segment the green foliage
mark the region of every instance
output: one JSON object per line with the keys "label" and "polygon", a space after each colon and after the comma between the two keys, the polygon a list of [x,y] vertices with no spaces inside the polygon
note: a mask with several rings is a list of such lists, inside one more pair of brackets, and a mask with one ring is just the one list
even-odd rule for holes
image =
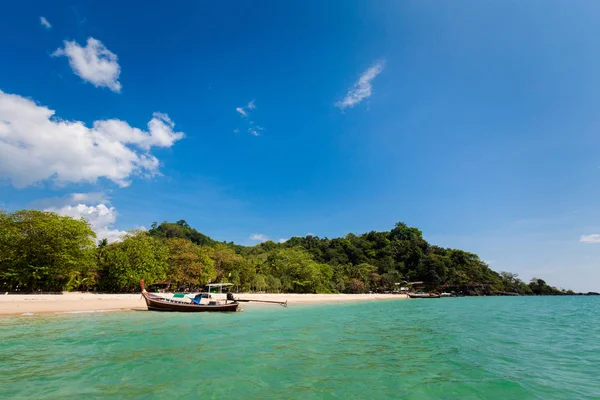
{"label": "green foliage", "polygon": [[185,239],[177,238],[171,238],[166,240],[168,251],[168,263],[167,280],[178,289],[199,287],[204,285],[216,277],[215,264],[211,257],[215,251],[212,248],[204,246],[198,246],[190,241]]}
{"label": "green foliage", "polygon": [[230,247],[221,243],[217,243],[213,248],[212,256],[211,256],[214,261],[217,279],[224,282],[230,282],[239,285],[243,282],[249,282],[254,274],[255,272],[252,263],[248,262],[244,257],[238,254]]}
{"label": "green foliage", "polygon": [[77,288],[85,276],[89,274],[95,265],[94,259],[95,247],[94,243],[95,235],[88,222],[58,215],[54,213],[34,210],[22,210],[11,213],[0,212],[0,284],[7,289],[32,291],[39,290],[62,290],[66,288]]}
{"label": "green foliage", "polygon": [[475,254],[456,249],[448,249],[428,244],[418,229],[399,222],[390,232],[369,232],[361,235],[349,234],[342,238],[294,237],[282,244],[270,241],[251,247],[217,242],[193,228],[185,221],[153,223],[150,232],[131,232],[120,242],[110,244],[104,239],[94,246],[94,234],[87,222],[40,211],[25,210],[12,213],[0,212],[0,286],[7,290],[99,290],[119,292],[138,290],[141,278],[149,284],[168,281],[177,289],[192,289],[210,282],[232,282],[238,290],[249,291],[316,293],[363,293],[369,291],[389,291],[413,281],[423,281],[425,289],[458,290],[473,294],[569,294],[549,286],[543,280],[535,278],[527,285],[514,274],[494,272]]}
{"label": "green foliage", "polygon": [[544,280],[533,277],[528,285],[534,295],[554,295],[561,294],[560,290],[554,287],[549,286]]}
{"label": "green foliage", "polygon": [[517,274],[515,274],[508,272],[499,272],[502,282],[500,289],[502,291],[510,293],[526,294],[527,295],[533,294],[530,287],[520,279],[519,279]]}
{"label": "green foliage", "polygon": [[324,289],[327,283],[326,279],[332,275],[331,268],[326,265],[322,265],[314,261],[310,253],[300,247],[294,248],[277,248],[269,253],[266,262],[266,269],[271,276],[279,280],[281,284],[280,289],[285,292],[308,293],[315,293],[320,289]]}
{"label": "green foliage", "polygon": [[400,283],[408,281],[424,281],[426,286],[433,289],[443,284],[453,285],[458,288],[476,284],[484,284],[488,291],[493,291],[501,282],[500,277],[475,255],[461,250],[449,249],[429,245],[423,238],[420,230],[399,223],[389,232],[371,232],[358,236],[350,233],[343,238],[330,239],[311,236],[303,238],[295,237],[280,246],[287,247],[302,247],[313,255],[314,261],[328,264],[334,268],[334,274],[328,286],[338,292],[352,292],[374,290],[393,290]]}
{"label": "green foliage", "polygon": [[417,268],[417,274],[421,280],[433,283],[435,286],[445,282],[448,272],[448,267],[451,263],[450,258],[440,254],[430,253],[423,257]]}
{"label": "green foliage", "polygon": [[198,245],[214,246],[217,242],[205,235],[190,227],[185,220],[181,220],[175,223],[164,222],[159,225],[153,222],[152,227],[148,232],[149,235],[158,238],[168,239],[171,238],[180,238],[187,239]]}
{"label": "green foliage", "polygon": [[113,291],[135,291],[139,286],[140,280],[145,279],[149,284],[166,280],[169,264],[169,248],[164,241],[155,238],[144,232],[135,232],[125,237],[123,241],[111,244],[105,247],[103,257],[100,266],[103,275],[101,285],[104,290]]}

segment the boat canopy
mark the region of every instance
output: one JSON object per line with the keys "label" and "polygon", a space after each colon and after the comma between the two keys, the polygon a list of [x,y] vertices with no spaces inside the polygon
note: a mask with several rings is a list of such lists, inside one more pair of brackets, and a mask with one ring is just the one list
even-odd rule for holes
{"label": "boat canopy", "polygon": [[227,292],[230,287],[234,286],[234,284],[232,283],[213,283],[205,285],[205,288],[208,292],[213,293],[220,293]]}

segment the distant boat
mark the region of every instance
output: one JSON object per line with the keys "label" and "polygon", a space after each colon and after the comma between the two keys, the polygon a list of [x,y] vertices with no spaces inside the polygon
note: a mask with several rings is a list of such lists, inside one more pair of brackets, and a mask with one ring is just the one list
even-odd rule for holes
{"label": "distant boat", "polygon": [[[239,303],[231,298],[234,296],[228,296],[224,299],[211,299],[211,293],[200,293],[191,298],[187,298],[191,301],[176,300],[171,298],[166,298],[159,295],[147,292],[145,288],[144,281],[141,281],[142,294],[147,304],[148,310],[157,311],[193,312],[233,312],[238,310]],[[212,285],[213,288],[219,286],[220,289],[227,284]],[[203,303],[203,298],[206,301]]]}
{"label": "distant boat", "polygon": [[411,298],[438,298],[442,297],[438,294],[430,293],[408,293],[408,296]]}
{"label": "distant boat", "polygon": [[452,293],[443,292],[439,295],[442,297],[451,297],[453,296]]}

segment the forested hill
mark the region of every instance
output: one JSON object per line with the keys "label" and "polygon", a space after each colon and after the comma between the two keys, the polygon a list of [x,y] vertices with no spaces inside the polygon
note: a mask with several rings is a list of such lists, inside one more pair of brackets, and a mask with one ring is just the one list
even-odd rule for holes
{"label": "forested hill", "polygon": [[[475,254],[456,249],[447,249],[432,245],[425,241],[420,230],[398,222],[393,230],[384,232],[373,231],[361,235],[349,234],[342,238],[327,239],[314,236],[294,237],[283,243],[268,241],[252,247],[229,243],[225,244],[255,266],[251,273],[239,278],[237,271],[231,270],[233,282],[248,290],[252,289],[272,291],[306,291],[309,286],[313,291],[334,292],[363,292],[371,290],[393,290],[397,283],[422,281],[424,288],[433,289],[449,288],[482,294],[503,293],[534,294],[560,294],[559,290],[549,286],[542,280],[535,278],[528,285],[518,279],[517,275],[505,272],[499,273],[492,270]],[[186,238],[199,245],[214,246],[217,242],[193,229],[184,220],[173,223],[153,224],[150,235],[162,238]],[[302,269],[302,262],[321,264],[319,268],[311,268],[316,277],[304,276],[305,288],[297,273]],[[291,266],[296,266],[296,271],[284,271],[286,261]]]}
{"label": "forested hill", "polygon": [[215,241],[188,225],[185,221],[154,223],[149,231],[130,232],[121,241],[109,244],[104,240],[96,243],[94,233],[87,222],[36,210],[23,210],[10,213],[0,211],[0,289],[7,291],[25,291],[84,290],[118,292],[138,291],[140,278],[150,283],[169,282],[173,289],[195,288],[208,282],[232,282],[242,291],[352,293],[393,290],[409,282],[422,281],[424,290],[462,291],[468,294],[560,294],[565,292],[549,286],[543,280],[535,278],[526,284],[510,273],[493,271],[475,254],[461,250],[443,248],[427,243],[418,229],[399,223],[390,231],[365,233],[361,235],[349,234],[342,238],[294,237],[283,243],[266,242],[251,247]]}

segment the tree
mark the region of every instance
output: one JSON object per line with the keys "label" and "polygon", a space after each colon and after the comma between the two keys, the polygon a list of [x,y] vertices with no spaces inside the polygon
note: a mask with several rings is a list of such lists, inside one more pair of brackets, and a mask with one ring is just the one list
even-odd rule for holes
{"label": "tree", "polygon": [[198,246],[186,239],[172,238],[166,241],[168,249],[168,265],[167,278],[175,287],[180,289],[200,286],[205,284],[212,280],[216,277],[214,262],[211,256],[215,250],[210,248]]}
{"label": "tree", "polygon": [[118,291],[132,291],[139,287],[139,281],[143,279],[149,284],[166,280],[169,263],[169,250],[166,244],[144,232],[138,231],[126,236],[122,242],[112,243],[105,248],[105,255],[101,265],[102,277],[102,285],[105,290]]}
{"label": "tree", "polygon": [[216,277],[217,281],[221,281],[233,283],[239,290],[250,290],[252,285],[254,275],[256,274],[256,262],[250,257],[245,258],[241,255],[236,253],[232,246],[221,243],[219,243],[214,246],[211,257],[214,261],[216,272]]}
{"label": "tree", "polygon": [[264,291],[267,287],[267,283],[264,275],[260,274],[256,274],[253,278],[252,285],[251,285],[253,290],[256,291],[260,292]]}
{"label": "tree", "polygon": [[354,278],[349,281],[347,285],[347,289],[350,293],[354,293],[356,294],[361,293],[365,293],[366,292],[366,288],[365,284],[361,281],[357,279]]}
{"label": "tree", "polygon": [[523,293],[523,287],[524,283],[518,278],[518,274],[503,271],[498,274],[502,280],[503,288],[504,291],[516,293]]}
{"label": "tree", "polygon": [[433,253],[425,255],[417,269],[417,279],[430,283],[434,285],[438,285],[445,282],[448,270],[449,259],[443,256]]}
{"label": "tree", "polygon": [[560,290],[554,287],[549,286],[543,279],[533,277],[528,285],[534,295],[553,295],[560,294]]}
{"label": "tree", "polygon": [[176,224],[181,226],[185,228],[190,228],[190,225],[184,220],[180,220],[176,222]]}
{"label": "tree", "polygon": [[364,283],[368,282],[371,275],[372,274],[377,272],[377,268],[375,266],[368,263],[362,263],[355,266],[351,265],[347,266],[347,275],[351,278],[359,279]]}
{"label": "tree", "polygon": [[277,278],[273,276],[269,275],[267,275],[265,280],[266,282],[266,288],[267,286],[269,292],[275,293],[279,293],[281,289],[282,285],[280,280]]}
{"label": "tree", "polygon": [[34,210],[23,210],[10,213],[0,212],[0,280],[7,289],[23,288],[29,291],[38,290],[62,290],[67,288],[67,283],[72,282],[74,277],[83,276],[94,266],[95,234],[88,223],[82,219],[78,220],[53,213]]}
{"label": "tree", "polygon": [[266,264],[271,275],[277,278],[281,281],[281,289],[286,292],[313,293],[319,289],[328,286],[325,280],[330,275],[330,268],[325,267],[314,261],[309,253],[305,249],[299,248],[283,248],[272,251],[267,257]]}
{"label": "tree", "polygon": [[94,245],[94,234],[87,222],[40,211],[24,210],[11,213],[0,211],[0,288],[7,290],[67,290],[80,289],[118,291],[131,291],[138,287],[140,279],[145,279],[148,284],[169,279],[180,288],[201,285],[209,281],[234,283],[239,289],[310,293],[319,292],[342,292],[363,293],[369,290],[391,290],[404,281],[422,280],[429,283],[431,290],[446,284],[469,291],[476,286],[480,293],[509,292],[524,294],[567,294],[571,292],[554,288],[541,279],[535,278],[529,283],[522,282],[516,274],[506,272],[496,273],[475,254],[458,249],[444,248],[426,243],[419,229],[398,222],[391,231],[356,234],[351,233],[339,238],[293,237],[284,243],[266,242],[251,247],[216,241],[193,228],[183,219],[176,222],[152,223],[150,231],[130,233],[119,242],[110,244],[105,238]]}
{"label": "tree", "polygon": [[402,284],[404,280],[404,278],[400,273],[396,271],[392,271],[381,275],[381,283],[382,287],[386,290],[393,290],[397,288],[397,284]]}
{"label": "tree", "polygon": [[159,238],[186,238],[194,243],[198,245],[205,245],[212,246],[216,244],[214,240],[192,228],[189,225],[185,220],[180,220],[175,223],[164,222],[157,226],[153,224],[151,229],[148,231],[148,235]]}

